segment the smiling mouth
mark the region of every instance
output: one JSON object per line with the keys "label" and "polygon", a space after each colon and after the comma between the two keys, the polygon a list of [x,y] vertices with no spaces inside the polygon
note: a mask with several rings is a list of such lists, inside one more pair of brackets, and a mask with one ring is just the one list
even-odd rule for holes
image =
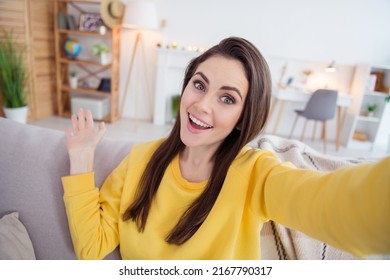
{"label": "smiling mouth", "polygon": [[199,129],[209,129],[214,127],[198,119],[189,113],[188,114],[188,118],[189,116],[190,123],[194,128]]}

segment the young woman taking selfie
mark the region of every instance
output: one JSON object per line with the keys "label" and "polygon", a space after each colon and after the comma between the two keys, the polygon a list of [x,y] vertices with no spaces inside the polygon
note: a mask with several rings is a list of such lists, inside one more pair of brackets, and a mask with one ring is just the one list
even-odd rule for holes
{"label": "young woman taking selfie", "polygon": [[168,138],[133,146],[129,154],[107,178],[101,189],[95,187],[93,170],[95,149],[106,131],[103,122],[95,130],[91,112],[80,109],[71,119],[72,127],[66,130],[67,146],[70,159],[70,176],[63,177],[64,199],[71,233],[77,257],[83,259],[102,259],[119,245],[122,259],[261,259],[260,231],[265,221],[272,220],[361,257],[390,253],[390,157],[378,162],[342,168],[328,173],[295,168],[291,163],[283,163],[271,152],[251,148],[247,144],[261,133],[267,120],[271,94],[271,80],[267,63],[255,46],[243,38],[229,37],[190,62],[185,73],[178,117]]}

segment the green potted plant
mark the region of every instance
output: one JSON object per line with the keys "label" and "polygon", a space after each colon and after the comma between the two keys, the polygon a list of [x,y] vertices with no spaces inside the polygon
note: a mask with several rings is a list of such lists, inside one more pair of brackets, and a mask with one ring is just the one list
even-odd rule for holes
{"label": "green potted plant", "polygon": [[174,122],[177,116],[178,111],[180,102],[180,95],[173,95],[171,98],[171,108],[172,118],[172,122]]}
{"label": "green potted plant", "polygon": [[77,88],[78,86],[78,75],[76,71],[72,70],[71,70],[69,74],[69,84],[71,88]]}
{"label": "green potted plant", "polygon": [[111,62],[110,55],[110,49],[104,44],[100,43],[98,44],[94,44],[92,47],[92,54],[100,58],[100,63],[104,65],[108,64]]}
{"label": "green potted plant", "polygon": [[26,91],[25,84],[27,76],[26,68],[24,62],[24,52],[18,49],[12,34],[4,31],[3,36],[0,40],[0,90],[3,102],[3,109],[6,117],[23,123],[27,123],[27,113],[28,111],[26,99]]}
{"label": "green potted plant", "polygon": [[367,115],[368,117],[372,117],[377,108],[377,104],[373,103],[369,103],[368,105],[367,103],[367,111],[368,111]]}

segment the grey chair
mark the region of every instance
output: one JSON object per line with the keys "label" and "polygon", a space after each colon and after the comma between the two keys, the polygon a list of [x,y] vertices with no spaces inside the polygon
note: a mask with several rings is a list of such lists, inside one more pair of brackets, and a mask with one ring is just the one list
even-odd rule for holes
{"label": "grey chair", "polygon": [[338,92],[335,90],[319,89],[313,92],[309,100],[306,105],[304,110],[295,110],[296,114],[297,113],[289,138],[291,138],[293,133],[299,116],[304,117],[305,121],[300,140],[303,141],[306,128],[307,120],[314,120],[315,122],[313,130],[312,142],[315,136],[317,120],[323,122],[322,136],[324,147],[324,152],[326,152],[326,122],[334,118],[337,104],[337,98]]}

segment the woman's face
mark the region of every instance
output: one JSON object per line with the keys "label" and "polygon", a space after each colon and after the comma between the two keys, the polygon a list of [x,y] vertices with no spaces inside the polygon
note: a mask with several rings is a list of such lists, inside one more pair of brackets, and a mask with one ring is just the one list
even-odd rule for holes
{"label": "woman's face", "polygon": [[238,60],[230,59],[220,56],[213,56],[200,64],[184,90],[181,100],[180,109],[180,115],[181,123],[180,134],[182,142],[188,147],[196,147],[201,146],[217,148],[236,126],[241,115],[247,95],[249,86],[243,66]]}

